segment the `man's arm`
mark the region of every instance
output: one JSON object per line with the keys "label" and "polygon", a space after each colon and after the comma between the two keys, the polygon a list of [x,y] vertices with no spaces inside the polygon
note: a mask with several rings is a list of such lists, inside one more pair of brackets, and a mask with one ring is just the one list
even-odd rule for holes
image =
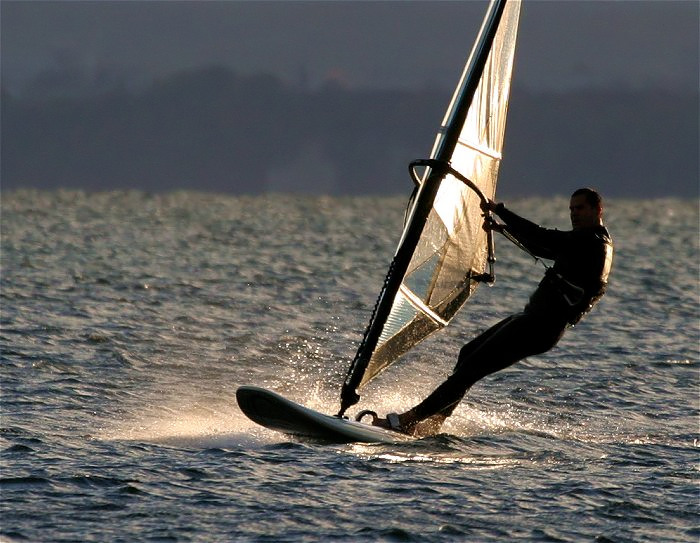
{"label": "man's arm", "polygon": [[526,219],[507,209],[503,203],[498,203],[490,200],[483,205],[484,209],[495,213],[505,224],[502,229],[516,240],[535,256],[548,259],[555,259],[566,236],[564,232],[544,228]]}

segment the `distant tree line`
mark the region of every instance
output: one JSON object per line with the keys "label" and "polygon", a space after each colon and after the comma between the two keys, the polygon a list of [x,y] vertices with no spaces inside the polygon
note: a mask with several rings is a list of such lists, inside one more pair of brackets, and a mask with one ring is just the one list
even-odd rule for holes
{"label": "distant tree line", "polygon": [[[172,76],[136,92],[119,87],[94,93],[56,96],[13,95],[2,89],[2,139],[1,184],[3,190],[22,187],[53,188],[64,187],[103,190],[130,188],[158,191],[182,188],[239,193],[275,191],[342,194],[403,193],[411,188],[406,166],[410,160],[428,155],[451,92],[433,89],[388,91],[347,89],[331,83],[314,90],[291,88],[272,76],[240,76],[225,68],[211,67]],[[612,196],[697,196],[698,186],[698,94],[672,95],[662,91],[593,90],[554,94],[528,92],[516,87],[512,94],[501,186],[509,195],[563,194],[577,184],[594,184]]]}

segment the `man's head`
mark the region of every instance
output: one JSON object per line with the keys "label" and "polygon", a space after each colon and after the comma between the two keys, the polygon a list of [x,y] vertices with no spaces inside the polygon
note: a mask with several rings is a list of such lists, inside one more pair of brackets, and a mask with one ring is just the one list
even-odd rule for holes
{"label": "man's head", "polygon": [[577,190],[572,194],[570,202],[570,216],[573,229],[577,229],[594,227],[602,224],[602,216],[603,208],[602,199],[599,193],[592,189],[588,188],[582,188]]}

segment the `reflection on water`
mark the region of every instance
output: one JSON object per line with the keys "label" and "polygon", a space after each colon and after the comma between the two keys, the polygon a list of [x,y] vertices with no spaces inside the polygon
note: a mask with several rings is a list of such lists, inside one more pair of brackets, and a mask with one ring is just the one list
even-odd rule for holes
{"label": "reflection on water", "polygon": [[[617,249],[608,295],[551,353],[529,359],[476,384],[438,436],[396,445],[327,445],[296,441],[252,424],[236,408],[235,391],[240,384],[263,386],[325,413],[337,413],[340,387],[379,292],[403,220],[404,198],[235,197],[182,192],[163,195],[30,191],[2,194],[1,348],[2,352],[0,537],[12,540],[115,541],[138,534],[144,539],[193,540],[489,541],[538,540],[697,541],[698,367],[698,292],[698,201],[610,201],[606,215]],[[400,411],[416,404],[450,373],[460,346],[490,325],[522,307],[542,275],[542,267],[499,238],[496,286],[480,289],[452,324],[367,386],[357,410]],[[540,223],[567,228],[566,199],[512,201],[512,208]]]}

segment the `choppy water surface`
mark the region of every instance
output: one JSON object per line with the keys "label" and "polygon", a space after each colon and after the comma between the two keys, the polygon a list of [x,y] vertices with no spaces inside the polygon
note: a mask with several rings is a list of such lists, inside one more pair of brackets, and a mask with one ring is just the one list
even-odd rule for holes
{"label": "choppy water surface", "polygon": [[[265,386],[325,412],[337,412],[339,388],[375,302],[403,217],[404,198],[237,197],[186,193],[151,195],[141,193],[15,192],[2,197],[2,380],[0,533],[10,541],[643,541],[698,541],[699,530],[698,342],[698,201],[609,201],[607,218],[616,243],[616,260],[608,296],[552,352],[525,361],[477,384],[439,436],[401,445],[328,445],[298,442],[251,424],[236,407],[234,393],[241,383]],[[522,307],[542,273],[542,267],[500,239],[497,285],[481,289],[448,330],[430,340],[370,386],[359,407],[398,411],[418,401],[449,373],[460,345],[500,318]],[[509,201],[513,209],[543,224],[567,228],[567,201],[553,199]]]}

